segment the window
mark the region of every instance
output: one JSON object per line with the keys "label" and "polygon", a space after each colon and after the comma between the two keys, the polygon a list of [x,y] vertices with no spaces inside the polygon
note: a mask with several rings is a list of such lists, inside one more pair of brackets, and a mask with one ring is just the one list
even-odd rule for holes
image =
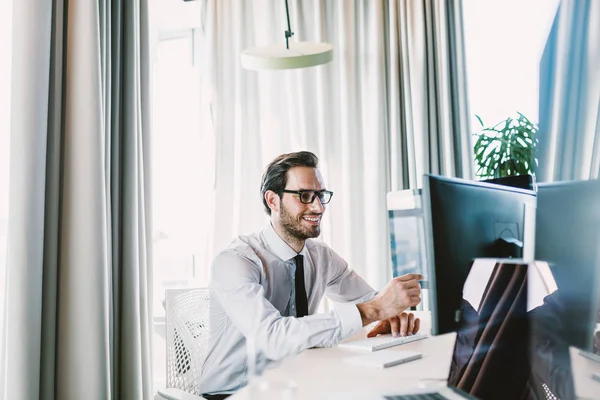
{"label": "window", "polygon": [[208,263],[212,255],[209,231],[212,224],[212,217],[214,166],[214,142],[210,129],[203,129],[206,122],[202,112],[199,62],[198,57],[200,18],[200,2],[184,2],[180,0],[152,0],[151,11],[157,28],[156,41],[153,46],[155,53],[153,58],[152,161],[154,276],[154,378],[156,389],[165,386],[166,365],[165,340],[165,311],[163,305],[165,290],[171,288],[200,287],[208,285]]}
{"label": "window", "polygon": [[538,107],[539,85],[539,64],[558,5],[559,0],[511,0],[495,1],[463,0],[463,16],[468,85],[472,133],[480,132],[481,126],[474,115],[479,115],[486,126],[493,125],[511,116],[516,116],[517,111],[522,113],[535,123],[539,122]]}

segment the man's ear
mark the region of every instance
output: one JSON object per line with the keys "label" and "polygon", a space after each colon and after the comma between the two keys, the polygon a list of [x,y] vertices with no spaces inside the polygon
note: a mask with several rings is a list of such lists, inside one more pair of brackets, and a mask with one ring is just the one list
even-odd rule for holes
{"label": "man's ear", "polygon": [[273,191],[269,190],[265,192],[265,197],[267,204],[271,210],[271,212],[279,212],[280,202],[280,198],[278,194]]}

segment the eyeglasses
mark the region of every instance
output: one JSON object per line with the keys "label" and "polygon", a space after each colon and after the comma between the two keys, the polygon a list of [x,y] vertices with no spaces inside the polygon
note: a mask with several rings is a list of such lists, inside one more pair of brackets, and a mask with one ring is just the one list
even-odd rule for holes
{"label": "eyeglasses", "polygon": [[333,192],[326,190],[321,190],[317,191],[311,190],[281,190],[280,193],[286,193],[297,194],[301,202],[305,204],[312,204],[318,195],[321,204],[325,204],[329,203],[333,195]]}

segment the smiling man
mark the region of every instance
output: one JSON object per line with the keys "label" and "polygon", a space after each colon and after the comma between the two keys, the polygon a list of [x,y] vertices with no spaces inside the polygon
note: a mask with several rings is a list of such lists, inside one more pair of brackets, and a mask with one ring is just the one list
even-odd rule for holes
{"label": "smiling man", "polygon": [[[418,331],[420,321],[404,310],[420,303],[420,275],[411,274],[393,279],[378,293],[348,267],[347,263],[328,246],[315,238],[319,237],[321,219],[333,195],[325,186],[324,180],[318,168],[318,158],[312,153],[306,151],[281,155],[268,165],[262,178],[261,195],[265,210],[270,217],[270,223],[262,232],[237,238],[213,260],[210,286],[210,333],[206,359],[203,365],[200,390],[207,399],[223,399],[244,386],[247,381],[246,357],[247,340],[256,343],[257,365],[264,365],[312,347],[326,347],[335,345],[371,322],[382,321],[368,334],[389,333],[396,335],[410,335]],[[335,310],[327,313],[316,314],[323,295],[340,304]]]}

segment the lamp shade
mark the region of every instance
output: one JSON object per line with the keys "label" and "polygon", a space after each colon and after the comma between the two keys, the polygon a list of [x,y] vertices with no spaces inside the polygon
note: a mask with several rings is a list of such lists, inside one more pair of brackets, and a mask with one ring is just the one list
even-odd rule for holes
{"label": "lamp shade", "polygon": [[244,68],[250,70],[278,70],[303,68],[315,66],[330,62],[333,58],[333,49],[331,44],[316,42],[290,42],[288,50],[284,44],[250,48],[243,51],[241,55],[241,63]]}

